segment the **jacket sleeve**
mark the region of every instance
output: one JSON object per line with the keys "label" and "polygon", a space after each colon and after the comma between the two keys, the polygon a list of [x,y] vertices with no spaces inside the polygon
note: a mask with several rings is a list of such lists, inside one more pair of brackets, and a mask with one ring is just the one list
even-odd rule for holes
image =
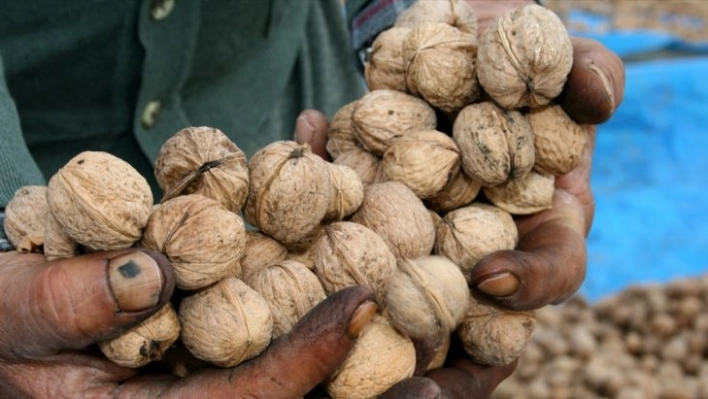
{"label": "jacket sleeve", "polygon": [[2,58],[0,54],[0,209],[3,209],[18,188],[27,185],[44,185],[46,182],[40,170],[30,154],[22,134],[19,116],[14,102],[9,92],[6,82]]}

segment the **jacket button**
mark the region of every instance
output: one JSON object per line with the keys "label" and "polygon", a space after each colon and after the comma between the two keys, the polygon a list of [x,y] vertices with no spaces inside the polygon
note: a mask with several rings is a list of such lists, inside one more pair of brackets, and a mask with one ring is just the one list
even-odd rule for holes
{"label": "jacket button", "polygon": [[153,20],[158,21],[162,20],[169,16],[173,9],[175,5],[175,0],[151,0],[150,10],[150,14]]}
{"label": "jacket button", "polygon": [[143,111],[141,119],[142,125],[144,129],[150,129],[157,121],[161,108],[161,102],[157,100],[148,103],[145,107]]}

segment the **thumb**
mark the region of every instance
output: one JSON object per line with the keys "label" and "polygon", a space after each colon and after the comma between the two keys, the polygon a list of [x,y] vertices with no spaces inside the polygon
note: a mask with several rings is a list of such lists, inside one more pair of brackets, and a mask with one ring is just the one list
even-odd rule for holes
{"label": "thumb", "polygon": [[0,306],[0,352],[16,359],[29,359],[52,355],[65,349],[80,349],[115,335],[149,317],[168,301],[173,292],[174,278],[169,262],[159,253],[142,249],[131,249],[122,251],[106,252],[46,262],[40,255],[11,253],[0,254],[0,290],[5,294]]}
{"label": "thumb", "polygon": [[325,115],[316,110],[305,110],[299,115],[296,123],[295,136],[295,141],[300,144],[307,143],[309,144],[313,152],[326,160],[330,160],[326,148],[329,124]]}

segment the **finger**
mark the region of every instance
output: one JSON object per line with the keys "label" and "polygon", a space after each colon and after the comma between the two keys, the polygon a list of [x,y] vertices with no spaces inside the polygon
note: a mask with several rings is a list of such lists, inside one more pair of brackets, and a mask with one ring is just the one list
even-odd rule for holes
{"label": "finger", "polygon": [[400,382],[389,389],[378,398],[382,399],[436,399],[443,398],[440,387],[431,379],[423,377],[411,377]]}
{"label": "finger", "polygon": [[479,365],[464,359],[458,359],[451,362],[450,367],[432,370],[425,376],[436,382],[441,390],[443,397],[453,399],[464,399],[471,398],[480,399],[489,397],[499,384],[511,375],[519,363],[515,361],[508,365],[493,367]]}
{"label": "finger", "polygon": [[296,123],[295,140],[298,144],[308,143],[314,153],[327,160],[330,160],[326,150],[327,134],[329,124],[327,118],[320,112],[316,110],[304,110],[299,116]]}
{"label": "finger", "polygon": [[3,299],[0,303],[0,318],[2,326],[0,333],[0,346],[3,354],[20,359],[47,356],[68,349],[79,349],[115,335],[147,318],[168,301],[174,286],[172,269],[166,258],[158,253],[146,250],[133,249],[117,252],[106,252],[48,262],[39,261],[40,257],[30,257],[24,254],[8,254],[2,258],[3,267],[0,271],[0,289],[3,293]]}
{"label": "finger", "polygon": [[[165,391],[166,396],[175,395],[186,397],[220,397],[267,398],[271,399],[301,397],[334,373],[350,351],[362,329],[371,321],[378,309],[374,301],[373,292],[367,288],[357,286],[342,290],[330,296],[314,308],[299,322],[293,328],[289,334],[282,336],[272,343],[266,351],[256,358],[233,369],[225,370],[206,370],[189,375]],[[124,384],[120,393],[129,396],[147,390],[155,390],[138,384]]]}
{"label": "finger", "polygon": [[481,259],[472,270],[471,275],[472,286],[483,293],[489,295],[498,303],[509,308],[519,310],[537,309],[548,304],[561,302],[576,292],[584,280],[587,260],[587,252],[585,240],[585,218],[583,209],[577,198],[563,190],[556,190],[552,207],[545,215],[539,215],[544,221],[521,237],[517,250],[497,251]]}
{"label": "finger", "polygon": [[625,72],[623,63],[619,56],[595,40],[584,38],[573,38],[573,65],[567,81],[558,101],[566,112],[577,122],[585,124],[599,124],[608,120],[613,114],[623,99],[625,80]]}

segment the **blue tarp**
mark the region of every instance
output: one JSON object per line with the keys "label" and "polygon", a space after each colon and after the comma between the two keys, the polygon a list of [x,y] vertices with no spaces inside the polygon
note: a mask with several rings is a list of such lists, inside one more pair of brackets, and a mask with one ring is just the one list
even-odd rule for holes
{"label": "blue tarp", "polygon": [[663,283],[676,278],[694,276],[708,272],[708,44],[686,43],[669,35],[651,32],[622,32],[592,36],[623,56],[666,50],[686,51],[685,56],[626,63],[626,88],[624,102],[610,121],[599,126],[592,179],[596,202],[596,216],[588,242],[589,255],[588,274],[580,292],[590,300],[596,300],[636,283]]}

